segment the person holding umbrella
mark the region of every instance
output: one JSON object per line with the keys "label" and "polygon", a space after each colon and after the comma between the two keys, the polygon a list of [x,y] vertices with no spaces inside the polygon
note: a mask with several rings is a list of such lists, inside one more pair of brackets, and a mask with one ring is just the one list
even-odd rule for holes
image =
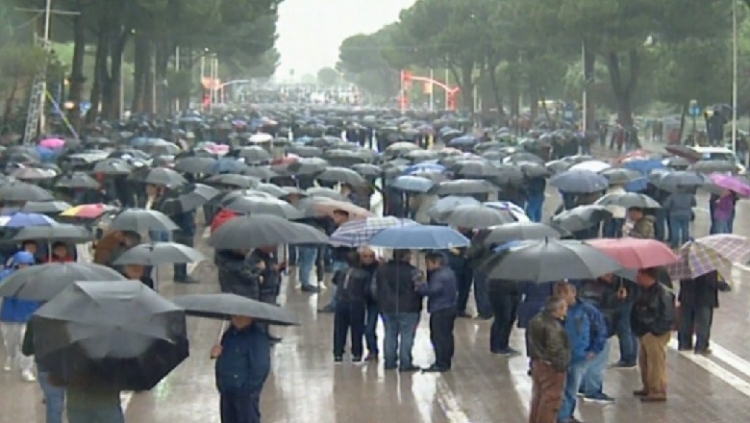
{"label": "person holding umbrella", "polygon": [[[2,335],[7,358],[4,367],[5,372],[12,371],[15,364],[20,365],[21,376],[24,381],[31,382],[37,381],[33,371],[33,359],[22,355],[22,346],[27,323],[33,314],[39,307],[39,302],[5,297],[0,310],[0,331]],[[3,271],[0,279],[4,279],[15,271],[35,264],[35,258],[31,252],[23,250],[16,253],[10,260],[10,268]]]}
{"label": "person holding umbrella", "polygon": [[215,366],[216,382],[217,388],[220,394],[220,411],[222,423],[260,423],[261,419],[260,408],[260,394],[271,368],[270,341],[266,330],[262,329],[254,319],[246,316],[232,315],[230,327],[223,334],[220,345],[214,346],[211,351],[211,358],[216,360]]}

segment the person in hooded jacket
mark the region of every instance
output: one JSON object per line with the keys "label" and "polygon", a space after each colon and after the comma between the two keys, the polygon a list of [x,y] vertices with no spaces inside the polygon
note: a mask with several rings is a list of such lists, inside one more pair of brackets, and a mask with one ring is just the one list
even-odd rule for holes
{"label": "person in hooded jacket", "polygon": [[348,333],[351,339],[351,346],[352,362],[361,362],[363,355],[363,342],[367,296],[367,292],[371,282],[371,277],[370,273],[358,267],[359,261],[359,254],[355,252],[350,252],[347,257],[349,266],[345,269],[340,269],[334,274],[333,283],[337,286],[336,295],[336,309],[334,313],[334,328],[333,345],[334,361],[338,363],[342,362]]}
{"label": "person in hooded jacket", "polygon": [[[6,355],[6,361],[4,367],[5,372],[12,371],[17,364],[20,368],[23,381],[32,382],[36,381],[33,371],[33,358],[24,356],[21,351],[27,323],[33,314],[40,306],[39,302],[7,297],[3,299],[0,311],[0,330],[2,334]],[[2,272],[1,278],[3,279],[9,276],[15,271],[35,264],[35,259],[32,253],[25,251],[19,251],[10,260],[10,268]]]}

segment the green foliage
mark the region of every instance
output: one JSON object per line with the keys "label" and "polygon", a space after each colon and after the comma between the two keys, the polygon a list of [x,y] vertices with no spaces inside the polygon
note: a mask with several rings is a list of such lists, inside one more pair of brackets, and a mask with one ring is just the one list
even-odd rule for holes
{"label": "green foliage", "polygon": [[330,87],[339,84],[341,81],[341,76],[338,71],[330,67],[324,67],[318,71],[316,76],[318,84],[323,86]]}
{"label": "green foliage", "polygon": [[342,74],[345,80],[354,84],[363,90],[373,95],[387,98],[395,95],[399,85],[399,70],[394,69],[383,56],[385,49],[390,48],[392,34],[399,29],[394,25],[390,25],[373,34],[358,34],[343,40],[339,50],[339,61],[336,67]]}
{"label": "green foliage", "polygon": [[189,70],[181,70],[179,71],[170,71],[167,76],[167,89],[166,95],[168,100],[172,100],[184,98],[189,98],[198,85],[193,77],[193,72]]}

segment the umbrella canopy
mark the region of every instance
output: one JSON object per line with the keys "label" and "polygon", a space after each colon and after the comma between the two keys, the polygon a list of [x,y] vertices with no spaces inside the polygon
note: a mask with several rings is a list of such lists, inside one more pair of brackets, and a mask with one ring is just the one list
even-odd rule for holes
{"label": "umbrella canopy", "polygon": [[564,211],[557,215],[551,218],[551,223],[569,232],[576,232],[591,228],[603,221],[612,217],[612,213],[603,206],[599,205],[585,205],[579,206],[572,209]]}
{"label": "umbrella canopy", "polygon": [[174,242],[158,242],[150,244],[140,244],[133,247],[126,251],[119,257],[115,260],[114,265],[130,265],[157,266],[163,264],[168,264],[191,263],[206,260],[206,257],[196,249]]}
{"label": "umbrella canopy", "polygon": [[746,181],[734,176],[723,174],[712,174],[708,176],[712,183],[719,187],[736,193],[744,197],[750,197],[750,184]]}
{"label": "umbrella canopy", "polygon": [[62,201],[44,201],[42,202],[27,202],[19,211],[23,213],[55,214],[57,214],[67,210],[71,208],[71,205],[69,203]]}
{"label": "umbrella canopy", "polygon": [[488,271],[488,278],[516,281],[539,282],[552,282],[567,279],[595,279],[605,274],[612,273],[622,268],[619,263],[595,248],[580,241],[547,239],[538,241],[522,241],[517,248],[511,250],[502,256],[497,261],[489,260],[485,267]]}
{"label": "umbrella canopy", "polygon": [[647,195],[638,193],[625,192],[623,193],[610,193],[598,199],[594,204],[604,206],[618,206],[626,208],[637,208],[652,209],[661,208],[661,205],[655,200]]}
{"label": "umbrella canopy", "polygon": [[100,183],[96,180],[87,174],[82,172],[75,172],[68,175],[63,175],[56,181],[55,185],[56,187],[69,188],[96,189],[100,188]]}
{"label": "umbrella canopy", "polygon": [[49,301],[70,285],[78,281],[103,281],[126,280],[121,274],[109,267],[91,263],[50,263],[31,266],[14,272],[0,283],[0,297],[13,297],[26,300],[41,301]]}
{"label": "umbrella canopy", "polygon": [[95,173],[99,173],[107,175],[126,175],[132,172],[133,168],[128,162],[122,159],[118,158],[107,158],[97,162],[94,166],[93,171]]}
{"label": "umbrella canopy", "polygon": [[130,177],[130,179],[148,184],[163,186],[170,188],[178,187],[182,185],[187,184],[187,180],[179,173],[171,169],[167,168],[159,167],[133,173]]}
{"label": "umbrella canopy", "polygon": [[240,188],[248,189],[253,188],[257,188],[261,181],[258,178],[246,175],[230,174],[221,174],[212,176],[206,179],[205,182],[211,184],[227,185]]}
{"label": "umbrella canopy", "polygon": [[242,216],[233,219],[223,224],[212,234],[208,241],[209,245],[219,249],[250,249],[265,246],[272,246],[282,244],[323,244],[328,242],[328,237],[322,232],[310,226],[304,224],[291,222],[281,217],[258,214],[260,215]]}
{"label": "umbrella canopy", "polygon": [[289,219],[300,219],[304,217],[304,213],[285,201],[274,198],[250,197],[237,197],[230,201],[224,203],[224,208],[242,214],[266,214],[273,215]]}
{"label": "umbrella canopy", "polygon": [[93,233],[84,227],[70,224],[56,224],[51,226],[30,226],[24,227],[12,238],[14,241],[35,240],[44,240],[49,242],[54,241],[63,241],[71,243],[84,243],[94,241]]}
{"label": "umbrella canopy", "polygon": [[409,175],[403,175],[395,178],[388,183],[388,187],[394,189],[407,192],[420,193],[427,193],[435,184],[433,181],[425,177]]}
{"label": "umbrella canopy", "polygon": [[339,167],[327,167],[326,169],[314,176],[317,180],[349,184],[355,186],[363,186],[368,184],[367,180],[355,171],[347,168]]}
{"label": "umbrella canopy", "polygon": [[375,235],[381,231],[388,228],[402,226],[418,225],[418,223],[408,219],[403,219],[390,216],[384,217],[371,217],[364,219],[350,220],[339,226],[331,235],[330,242],[332,245],[349,247],[358,247],[367,243]]}
{"label": "umbrella canopy", "polygon": [[514,241],[541,239],[549,238],[554,239],[560,238],[561,234],[558,230],[546,224],[533,222],[514,222],[491,227],[485,230],[480,232],[476,239],[481,241],[485,245],[499,245]]}
{"label": "umbrella canopy", "polygon": [[745,263],[750,257],[750,239],[746,237],[732,234],[716,234],[696,239],[683,245],[678,252],[679,262],[666,267],[672,279],[691,279],[708,273],[715,270],[719,272],[726,280],[731,280],[732,274],[731,270],[733,263]]}
{"label": "umbrella canopy", "polygon": [[679,258],[667,245],[659,241],[651,239],[625,238],[615,239],[602,238],[585,241],[585,243],[598,249],[613,259],[619,262],[624,268],[633,269],[641,269],[669,265],[677,262]]}
{"label": "umbrella canopy", "polygon": [[660,173],[652,173],[650,176],[651,182],[657,187],[666,191],[673,192],[683,188],[696,188],[702,186],[706,183],[706,177],[700,174],[690,171],[672,171],[674,172]]}
{"label": "umbrella canopy", "polygon": [[295,325],[299,324],[296,318],[288,311],[280,307],[268,304],[237,295],[225,293],[215,294],[197,294],[177,296],[173,300],[175,304],[184,309],[187,315],[225,320],[234,315],[250,317],[257,321],[275,325]]}
{"label": "umbrella canopy", "polygon": [[643,176],[639,171],[633,169],[625,168],[606,168],[598,173],[603,176],[608,180],[611,185],[623,185]]}
{"label": "umbrella canopy", "polygon": [[180,229],[171,219],[159,211],[143,209],[133,208],[124,210],[121,212],[110,222],[109,229],[116,230],[139,232],[150,231],[172,231]]}
{"label": "umbrella canopy", "polygon": [[475,229],[484,229],[493,226],[515,222],[516,220],[511,213],[484,205],[467,205],[465,206],[459,206],[448,212],[444,215],[439,220],[452,226]]}
{"label": "umbrella canopy", "polygon": [[202,184],[190,184],[182,186],[170,193],[160,205],[159,210],[167,215],[172,216],[192,211],[197,209],[219,195],[220,191],[210,186]]}
{"label": "umbrella canopy", "polygon": [[467,246],[470,244],[470,240],[459,232],[449,227],[444,226],[420,225],[412,225],[408,226],[394,227],[383,230],[371,238],[368,243],[370,246],[397,249],[410,249],[433,250],[449,249]]}
{"label": "umbrella canopy", "polygon": [[59,216],[68,217],[73,217],[85,219],[97,219],[106,213],[116,211],[116,207],[111,206],[101,203],[96,204],[86,204],[72,207],[62,212]]}
{"label": "umbrella canopy", "polygon": [[88,387],[103,387],[122,390],[147,390],[152,388],[189,355],[185,315],[184,311],[138,281],[113,281],[108,283],[94,282],[79,282],[70,286],[38,310],[31,319],[36,360],[56,378],[65,385],[85,382]]}
{"label": "umbrella canopy", "polygon": [[15,202],[40,201],[51,201],[55,199],[48,191],[36,185],[23,182],[12,181],[0,183],[0,198],[6,202],[10,201]]}
{"label": "umbrella canopy", "polygon": [[550,179],[549,184],[559,189],[560,191],[568,193],[591,193],[599,191],[603,191],[608,188],[609,184],[608,180],[603,176],[593,171],[587,170],[568,170],[555,175]]}
{"label": "umbrella canopy", "polygon": [[443,181],[436,185],[430,190],[430,194],[441,196],[454,195],[464,195],[483,194],[496,193],[500,191],[500,188],[490,182],[482,180],[462,179],[457,180]]}

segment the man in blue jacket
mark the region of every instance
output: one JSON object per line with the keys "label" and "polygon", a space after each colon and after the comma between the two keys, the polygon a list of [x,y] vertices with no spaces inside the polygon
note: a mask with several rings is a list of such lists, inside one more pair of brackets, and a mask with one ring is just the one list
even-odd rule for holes
{"label": "man in blue jacket", "polygon": [[445,372],[451,370],[451,363],[454,353],[454,325],[456,317],[457,281],[454,272],[444,264],[444,255],[439,252],[431,252],[426,255],[426,266],[428,274],[428,283],[417,285],[418,292],[428,298],[428,311],[430,315],[430,337],[435,353],[435,363],[422,371],[427,372]]}
{"label": "man in blue jacket", "polygon": [[565,390],[563,394],[563,401],[558,416],[558,423],[574,423],[579,422],[573,417],[577,401],[576,397],[578,393],[583,379],[589,366],[593,361],[604,349],[607,339],[607,331],[603,316],[592,304],[577,300],[577,291],[574,285],[567,283],[561,283],[556,286],[556,294],[566,300],[568,304],[568,309],[565,321],[565,329],[569,339],[572,354],[566,377]]}
{"label": "man in blue jacket", "polygon": [[270,353],[271,345],[267,333],[256,324],[252,318],[244,316],[231,316],[231,325],[223,335],[221,340],[221,344],[213,347],[211,353],[211,358],[216,359],[215,372],[216,381],[220,396],[220,411],[222,423],[260,423],[261,419],[260,410],[260,399],[261,391],[270,371],[271,361]]}
{"label": "man in blue jacket", "polygon": [[[22,346],[27,323],[33,314],[40,306],[38,302],[7,297],[3,299],[0,311],[0,329],[6,353],[5,371],[11,371],[15,368],[20,369],[22,380],[33,383],[36,379],[33,370],[34,361],[32,357],[27,357],[22,354]],[[11,259],[9,263],[11,267],[0,272],[0,280],[9,276],[17,270],[35,264],[35,258],[31,252],[24,250],[16,253]]]}

